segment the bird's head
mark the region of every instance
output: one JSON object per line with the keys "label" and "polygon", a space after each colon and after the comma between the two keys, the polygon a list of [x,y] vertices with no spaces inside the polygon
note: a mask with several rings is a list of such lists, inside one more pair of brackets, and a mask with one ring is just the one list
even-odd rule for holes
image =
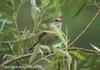
{"label": "bird's head", "polygon": [[49,24],[49,28],[52,29],[53,29],[55,25],[57,27],[57,29],[61,29],[63,23],[63,19],[59,18],[56,18],[52,20]]}
{"label": "bird's head", "polygon": [[61,28],[63,23],[63,19],[59,18],[56,18],[52,20],[44,27],[48,30],[44,30],[43,32],[54,34],[55,34],[56,29],[57,30],[61,31]]}

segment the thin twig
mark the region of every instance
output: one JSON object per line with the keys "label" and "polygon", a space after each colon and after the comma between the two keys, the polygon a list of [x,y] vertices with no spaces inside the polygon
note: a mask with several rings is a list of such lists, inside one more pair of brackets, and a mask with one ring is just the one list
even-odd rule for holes
{"label": "thin twig", "polygon": [[7,45],[8,45],[9,49],[13,56],[14,54],[15,56],[14,50],[13,52],[12,46],[9,42]]}
{"label": "thin twig", "polygon": [[99,14],[100,12],[100,8],[89,23],[79,35],[70,43],[68,45],[69,47],[73,45],[74,43],[80,39],[80,37],[84,36],[82,35],[86,33],[93,23],[96,18]]}
{"label": "thin twig", "polygon": [[[49,54],[41,58],[33,63],[31,64],[33,65],[39,62],[45,58],[46,58],[52,55],[54,53],[50,54]],[[47,53],[46,52],[46,54],[47,54]]]}
{"label": "thin twig", "polygon": [[20,39],[9,41],[0,41],[0,44],[9,44],[10,43],[11,44],[16,43],[22,41],[24,41],[34,36],[34,34],[30,34],[30,35],[22,39]]}

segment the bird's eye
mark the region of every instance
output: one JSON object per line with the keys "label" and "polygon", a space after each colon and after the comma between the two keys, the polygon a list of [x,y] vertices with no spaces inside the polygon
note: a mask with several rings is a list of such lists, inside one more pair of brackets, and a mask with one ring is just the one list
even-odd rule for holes
{"label": "bird's eye", "polygon": [[55,21],[58,21],[56,18]]}

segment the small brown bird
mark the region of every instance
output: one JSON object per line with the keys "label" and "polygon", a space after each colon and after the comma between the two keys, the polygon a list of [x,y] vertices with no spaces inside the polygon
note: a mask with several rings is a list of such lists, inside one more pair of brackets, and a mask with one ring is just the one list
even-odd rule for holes
{"label": "small brown bird", "polygon": [[55,44],[60,42],[60,41],[56,34],[52,33],[53,32],[55,31],[55,27],[54,29],[55,25],[57,29],[61,31],[61,28],[63,23],[63,19],[59,18],[56,18],[54,19],[50,22],[47,24],[47,32],[43,32],[39,35],[38,40],[31,48],[28,49],[31,50],[35,47],[33,46],[35,46],[39,43],[44,45],[51,46]]}

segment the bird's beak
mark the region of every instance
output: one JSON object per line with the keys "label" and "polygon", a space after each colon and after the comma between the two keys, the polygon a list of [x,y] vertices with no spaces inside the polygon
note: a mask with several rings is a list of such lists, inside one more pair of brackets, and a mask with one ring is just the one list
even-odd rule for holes
{"label": "bird's beak", "polygon": [[50,34],[56,34],[56,32],[54,31],[46,30],[42,31]]}

